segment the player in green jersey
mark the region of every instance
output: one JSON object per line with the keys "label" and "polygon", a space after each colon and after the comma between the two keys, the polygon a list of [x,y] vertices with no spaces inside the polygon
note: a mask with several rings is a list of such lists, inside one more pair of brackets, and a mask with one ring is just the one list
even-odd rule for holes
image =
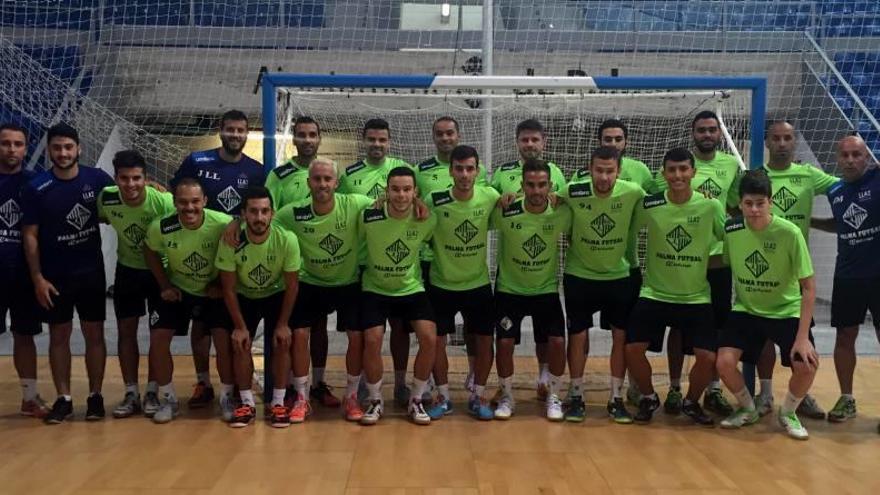
{"label": "player in green jersey", "polygon": [[569,393],[569,406],[565,415],[566,421],[583,422],[585,411],[583,396],[583,376],[589,345],[588,330],[592,325],[593,313],[600,311],[609,321],[612,332],[612,344],[610,360],[611,380],[611,394],[607,406],[610,417],[619,423],[631,423],[632,419],[623,402],[621,391],[626,370],[625,355],[625,330],[630,311],[636,299],[633,289],[627,252],[630,241],[630,226],[635,209],[645,195],[638,183],[619,180],[620,154],[616,147],[604,146],[594,150],[590,156],[589,175],[584,179],[575,179],[564,189],[561,196],[572,211],[571,244],[566,255],[564,281],[566,310],[568,322],[568,360],[571,379]]}
{"label": "player in green jersey", "polygon": [[[346,168],[339,178],[338,192],[362,194],[376,199],[384,196],[389,172],[396,167],[413,168],[410,164],[398,158],[388,156],[391,144],[390,126],[387,121],[379,118],[372,118],[365,123],[362,133],[363,142],[367,152],[367,157]],[[395,401],[399,406],[406,406],[409,401],[410,391],[405,382],[409,353],[409,331],[403,322],[396,321],[391,324],[390,347],[394,367],[395,387],[394,391]]]}
{"label": "player in green jersey", "polygon": [[[373,199],[357,194],[341,194],[336,192],[337,172],[335,164],[330,159],[318,158],[310,164],[308,182],[311,198],[290,204],[279,210],[274,219],[276,224],[297,234],[303,259],[298,295],[291,319],[294,340],[293,381],[301,393],[308,381],[310,335],[314,337],[314,326],[325,324],[328,314],[336,311],[337,331],[346,332],[348,339],[346,358],[347,386],[343,403],[345,419],[358,422],[364,414],[356,397],[362,371],[363,337],[358,316],[360,300],[358,223],[362,211],[373,203]],[[308,411],[308,401],[299,400],[291,404],[290,418],[295,422],[302,422]],[[273,406],[281,405],[284,400],[284,390],[276,389],[273,394]]]}
{"label": "player in green jersey", "polygon": [[[524,190],[522,186],[522,173],[524,162],[528,160],[542,160],[547,140],[545,128],[542,123],[534,119],[527,119],[517,124],[515,131],[516,146],[521,159],[504,164],[493,170],[491,186],[503,195],[503,205],[510,205],[514,197],[522,195]],[[547,384],[549,380],[549,367],[546,357],[546,349],[547,343],[543,334],[536,343],[536,356],[540,370],[536,386],[539,400],[546,401],[547,397]],[[565,178],[561,169],[551,161],[545,161],[550,170],[551,193],[557,193],[565,186]]]}
{"label": "player in green jersey", "polygon": [[542,160],[527,160],[522,169],[522,181],[525,197],[517,200],[504,209],[498,208],[492,213],[492,222],[499,234],[498,269],[495,290],[496,363],[501,389],[494,415],[495,419],[509,419],[514,412],[515,406],[512,387],[514,368],[514,349],[520,338],[522,320],[526,316],[532,317],[535,342],[546,342],[546,357],[550,375],[547,383],[546,416],[550,421],[562,421],[563,414],[559,391],[565,367],[565,320],[558,292],[559,239],[571,229],[571,212],[566,205],[550,206],[549,194],[553,187],[550,167]]}
{"label": "player in green jersey", "polygon": [[434,314],[424,288],[418,256],[419,246],[432,236],[436,221],[432,215],[423,221],[415,220],[413,213],[413,204],[416,197],[415,174],[410,167],[397,167],[389,173],[387,185],[388,201],[384,208],[367,208],[359,221],[360,237],[366,248],[366,263],[363,274],[360,319],[365,341],[363,363],[370,403],[361,420],[361,424],[374,424],[380,419],[384,409],[381,392],[383,365],[381,353],[385,322],[394,318],[409,322],[417,336],[419,347],[414,363],[414,391],[408,403],[408,414],[415,424],[430,424],[430,419],[421,400],[432,370],[436,348],[436,328]]}
{"label": "player in green jersey", "polygon": [[618,179],[638,184],[646,193],[654,193],[654,180],[650,170],[644,162],[631,158],[625,154],[628,142],[628,130],[626,125],[618,119],[607,119],[598,127],[597,136],[600,146],[609,146],[618,150],[620,154],[620,174]]}
{"label": "player in green jersey", "polygon": [[711,380],[714,368],[716,335],[714,328],[709,285],[705,276],[711,249],[722,236],[725,211],[718,201],[693,191],[690,185],[695,173],[693,156],[687,149],[677,148],[666,153],[663,160],[663,174],[668,186],[668,191],[646,197],[637,209],[632,230],[647,227],[646,270],[645,281],[629,322],[626,338],[626,360],[632,378],[643,395],[634,420],[643,423],[649,422],[660,401],[652,386],[651,366],[645,355],[650,346],[661,346],[667,326],[680,328],[688,347],[692,347],[696,359],[690,373],[690,386],[682,406],[682,412],[698,424],[710,426],[715,422],[701,408],[698,399]]}
{"label": "player in green jersey", "polygon": [[[742,170],[738,161],[734,156],[718,150],[723,140],[718,116],[714,112],[706,110],[695,114],[691,126],[696,171],[690,187],[706,196],[717,199],[731,212],[735,212],[739,203],[736,182]],[[732,295],[731,269],[721,260],[722,246],[720,241],[713,246],[706,277],[710,286],[715,328],[720,332],[731,309]],[[681,332],[676,328],[671,328],[667,340],[667,355],[671,387],[664,403],[664,410],[669,414],[679,414],[682,405],[681,376],[684,359]],[[705,392],[703,404],[705,409],[721,416],[729,416],[734,410],[723,396],[717,374]],[[656,189],[664,192],[668,188],[662,176],[657,176]]]}
{"label": "player in green jersey", "polygon": [[[808,163],[794,163],[797,140],[795,129],[788,121],[775,121],[768,126],[765,138],[765,145],[769,152],[769,159],[764,169],[771,181],[772,186],[771,207],[772,213],[790,221],[799,227],[805,240],[809,243],[809,233],[814,197],[825,194],[839,179]],[[776,360],[776,353],[773,345],[769,340],[757,365],[760,387],[757,402],[758,411],[762,416],[773,410],[772,378]],[[809,393],[800,404],[797,412],[803,416],[813,419],[825,419],[825,412]]]}
{"label": "player in green jersey", "polygon": [[[155,220],[149,226],[145,240],[144,255],[146,263],[156,280],[161,291],[161,299],[155,311],[151,312],[151,328],[149,362],[157,382],[161,406],[152,418],[155,423],[167,423],[177,416],[180,406],[172,383],[173,363],[170,348],[172,338],[176,335],[184,335],[191,321],[199,321],[211,333],[216,351],[216,363],[221,382],[220,406],[223,420],[230,421],[234,412],[232,395],[234,387],[231,363],[229,335],[222,327],[223,303],[214,262],[221,234],[232,219],[229,215],[204,208],[207,201],[202,185],[195,179],[183,178],[175,185],[174,198],[176,214]],[[167,266],[163,264],[162,257],[167,258]]]}
{"label": "player in green jersey", "polygon": [[740,407],[720,424],[724,428],[738,428],[758,422],[760,415],[737,367],[739,360],[754,363],[760,355],[767,339],[780,346],[783,367],[790,367],[792,372],[785,400],[778,413],[778,422],[792,438],[808,439],[808,433],[799,420],[796,411],[813,382],[819,362],[810,330],[816,291],[812,264],[805,240],[799,228],[789,221],[771,212],[772,192],[771,181],[763,171],[749,171],[742,177],[739,193],[741,198],[740,207],[744,217],[728,220],[724,240],[724,258],[731,266],[734,276],[736,302],[719,339],[717,369],[726,385],[736,396]]}
{"label": "player in green jersey", "polygon": [[[288,324],[298,289],[298,272],[301,262],[300,251],[296,236],[272,222],[274,211],[271,195],[265,187],[252,186],[243,195],[241,216],[247,226],[241,231],[239,244],[235,249],[224,242],[218,247],[215,264],[218,269],[227,311],[222,327],[230,332],[235,382],[239,389],[241,406],[235,409],[230,427],[246,427],[254,420],[256,413],[255,400],[251,387],[254,369],[251,351],[251,344],[260,321],[273,332],[272,365],[275,389],[285,390],[287,376],[291,368],[291,330]],[[271,425],[277,427],[287,427],[290,423],[289,411],[281,404],[282,411],[272,410]],[[305,385],[300,391],[299,401],[306,401]]]}
{"label": "player in green jersey", "polygon": [[476,185],[479,175],[479,155],[472,146],[458,146],[451,152],[449,172],[455,182],[451,188],[434,192],[427,202],[437,223],[433,239],[434,259],[430,266],[428,293],[437,318],[437,349],[433,372],[439,394],[434,404],[427,412],[433,421],[453,412],[448,380],[448,358],[446,353],[447,335],[455,332],[455,315],[460,312],[465,322],[467,332],[474,335],[474,387],[468,403],[468,411],[478,419],[488,420],[493,418],[493,413],[484,397],[486,383],[492,364],[492,345],[493,325],[492,316],[487,310],[493,302],[487,263],[489,221],[500,195],[492,187]]}
{"label": "player in green jersey", "polygon": [[275,209],[278,210],[287,204],[307,198],[309,194],[307,182],[309,164],[317,157],[321,141],[321,131],[318,122],[308,116],[301,116],[296,118],[292,126],[292,140],[297,151],[296,155],[283,164],[270,171],[266,179],[265,186],[272,195]]}
{"label": "player in green jersey", "polygon": [[147,187],[146,162],[142,155],[134,150],[122,150],[114,156],[113,161],[115,186],[106,187],[98,195],[98,213],[101,220],[110,224],[117,235],[117,260],[113,296],[114,309],[118,325],[118,357],[125,388],[124,399],[113,409],[113,416],[117,418],[129,417],[142,411],[150,418],[159,409],[158,385],[150,371],[142,406],[138,383],[138,369],[140,358],[137,336],[139,318],[153,311],[158,303],[160,290],[144,259],[143,246],[148,227],[155,220],[175,213],[172,194]]}

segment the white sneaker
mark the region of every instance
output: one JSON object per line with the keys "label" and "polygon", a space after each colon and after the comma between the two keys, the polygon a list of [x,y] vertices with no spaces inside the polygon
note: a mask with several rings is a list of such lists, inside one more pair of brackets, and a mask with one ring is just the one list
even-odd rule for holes
{"label": "white sneaker", "polygon": [[367,409],[364,413],[360,420],[360,424],[365,425],[373,425],[377,423],[381,417],[383,413],[383,404],[381,400],[373,400],[369,405]]}
{"label": "white sneaker", "polygon": [[780,425],[785,429],[789,437],[800,440],[808,440],[809,435],[805,427],[801,423],[796,413],[793,412],[785,415],[782,414],[781,407],[780,409],[777,418]]}
{"label": "white sneaker", "polygon": [[754,399],[756,409],[761,417],[762,417],[772,412],[774,408],[774,400],[772,396],[767,396],[757,395]]}
{"label": "white sneaker", "polygon": [[556,394],[551,394],[547,396],[546,407],[546,416],[548,420],[554,422],[561,421],[564,419],[564,415],[562,407],[562,402]]}
{"label": "white sneaker", "polygon": [[505,394],[499,398],[494,414],[494,419],[507,420],[514,414],[515,404],[513,397]]}
{"label": "white sneaker", "polygon": [[164,424],[173,420],[179,413],[179,401],[168,402],[170,401],[164,401],[156,413],[152,417],[152,422],[159,424]]}
{"label": "white sneaker", "polygon": [[412,420],[415,424],[422,425],[428,425],[431,421],[430,417],[424,409],[422,401],[418,400],[411,400],[409,404],[409,415]]}
{"label": "white sneaker", "polygon": [[219,402],[221,417],[224,422],[231,422],[234,416],[235,408],[234,401],[232,396],[221,396]]}

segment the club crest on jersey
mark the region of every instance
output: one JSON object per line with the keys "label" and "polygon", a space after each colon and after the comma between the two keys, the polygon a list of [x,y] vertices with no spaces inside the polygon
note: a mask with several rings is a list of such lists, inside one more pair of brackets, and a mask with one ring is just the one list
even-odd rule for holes
{"label": "club crest on jersey", "polygon": [[410,254],[410,250],[402,240],[398,239],[388,246],[386,247],[385,252],[388,257],[395,265],[399,264]]}
{"label": "club crest on jersey", "polygon": [[604,238],[609,232],[613,230],[616,224],[611,217],[604,213],[595,218],[590,224],[591,228],[599,237]]}
{"label": "club crest on jersey", "polygon": [[861,226],[868,217],[868,211],[855,203],[851,203],[842,216],[845,223],[854,229],[860,228]]}
{"label": "club crest on jersey", "polygon": [[770,269],[769,263],[763,255],[758,251],[756,250],[745,259],[745,266],[755,278],[758,278]]}
{"label": "club crest on jersey", "polygon": [[319,243],[318,245],[330,255],[332,256],[336,254],[343,245],[344,241],[330,233],[325,236]]}
{"label": "club crest on jersey", "polygon": [[21,209],[15,200],[9,198],[0,208],[0,219],[6,227],[11,228],[19,223],[21,216]]}
{"label": "club crest on jersey", "polygon": [[692,240],[691,236],[683,227],[679,225],[666,234],[666,242],[677,252],[680,252],[691,244]]}
{"label": "club crest on jersey", "polygon": [[479,229],[468,220],[464,220],[459,226],[454,229],[454,233],[458,239],[462,241],[462,243],[467,244],[479,233]]}
{"label": "club crest on jersey", "polygon": [[261,264],[258,264],[255,268],[248,273],[248,277],[258,286],[263,286],[266,282],[270,280],[271,276],[271,272]]}
{"label": "club crest on jersey", "polygon": [[716,198],[720,196],[722,192],[722,188],[713,180],[709,178],[700,185],[697,189],[700,192],[707,195],[712,198]]}
{"label": "club crest on jersey", "polygon": [[193,272],[197,272],[209,266],[208,260],[196,252],[192,252],[188,257],[183,260],[183,264]]}
{"label": "club crest on jersey", "polygon": [[124,235],[132,245],[140,246],[146,235],[146,231],[138,224],[132,224],[123,231]]}
{"label": "club crest on jersey", "polygon": [[783,186],[771,197],[772,203],[784,212],[786,212],[797,203],[797,196],[790,190],[784,186]]}
{"label": "club crest on jersey", "polygon": [[524,252],[533,260],[547,249],[547,245],[545,241],[539,236],[537,234],[533,234],[532,236],[525,241],[522,245]]}
{"label": "club crest on jersey", "polygon": [[91,217],[91,212],[85,207],[79,203],[76,203],[66,216],[67,223],[78,230],[82,230]]}
{"label": "club crest on jersey", "polygon": [[228,186],[218,195],[217,199],[226,212],[229,212],[236,208],[240,203],[241,197],[234,187]]}

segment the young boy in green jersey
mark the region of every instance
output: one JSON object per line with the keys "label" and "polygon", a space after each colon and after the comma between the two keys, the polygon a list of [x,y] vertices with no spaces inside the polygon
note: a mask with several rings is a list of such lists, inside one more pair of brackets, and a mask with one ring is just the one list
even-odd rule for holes
{"label": "young boy in green jersey", "polygon": [[447,335],[455,332],[455,315],[460,312],[466,324],[467,332],[474,335],[475,346],[474,387],[468,405],[469,412],[480,420],[492,419],[493,413],[484,397],[486,383],[492,364],[492,343],[493,327],[492,314],[486,309],[492,307],[493,299],[487,264],[488,233],[490,218],[500,195],[491,187],[477,185],[480,167],[477,150],[469,146],[457,146],[450,154],[450,165],[447,171],[455,184],[450,188],[432,193],[427,202],[437,223],[433,238],[434,259],[430,266],[428,293],[437,318],[437,349],[433,372],[439,395],[435,403],[428,411],[432,421],[452,412],[448,380],[448,358],[446,353]]}
{"label": "young boy in green jersey", "polygon": [[[154,220],[147,230],[144,253],[146,263],[158,283],[161,299],[155,311],[151,313],[151,328],[149,360],[157,382],[161,406],[152,418],[155,423],[168,423],[179,413],[179,404],[172,381],[173,367],[170,345],[174,335],[184,335],[191,321],[199,321],[210,331],[216,350],[216,363],[221,382],[220,404],[222,417],[227,422],[231,420],[234,412],[232,393],[234,388],[229,335],[222,327],[222,316],[225,311],[214,262],[221,234],[232,219],[229,215],[205,208],[207,200],[200,182],[191,178],[183,178],[174,187],[174,200],[176,214]],[[167,266],[163,264],[163,258],[167,259]]]}
{"label": "young boy in green jersey", "polygon": [[532,316],[535,343],[547,342],[546,355],[549,371],[546,402],[546,417],[551,421],[562,421],[563,414],[559,391],[565,367],[565,320],[558,292],[559,239],[571,228],[571,212],[567,206],[551,207],[548,196],[553,187],[550,166],[541,160],[528,160],[522,167],[522,181],[525,197],[517,200],[504,209],[497,208],[492,215],[492,222],[499,234],[498,253],[498,271],[495,289],[495,325],[497,348],[496,361],[501,391],[494,414],[495,419],[508,419],[514,414],[515,402],[513,395],[514,349],[520,338],[522,320],[526,316]]}
{"label": "young boy in green jersey", "polygon": [[[235,409],[230,427],[246,427],[254,420],[256,413],[255,400],[251,387],[254,368],[250,345],[260,321],[264,322],[267,332],[273,331],[272,366],[274,375],[284,377],[289,373],[291,354],[291,330],[288,324],[298,289],[298,272],[301,263],[300,250],[296,237],[290,232],[272,223],[274,210],[269,190],[260,186],[252,186],[243,195],[241,216],[247,225],[240,235],[240,241],[236,249],[222,242],[218,249],[215,264],[218,268],[226,310],[222,327],[230,332],[235,382],[239,389],[241,406]],[[287,427],[291,419],[277,418],[273,411],[272,426]],[[306,401],[306,390],[299,390],[298,401]]]}
{"label": "young boy in green jersey", "polygon": [[361,419],[361,424],[369,425],[378,422],[384,410],[381,391],[383,367],[381,352],[386,320],[395,318],[410,322],[417,336],[419,347],[414,363],[414,379],[415,389],[408,403],[408,414],[415,424],[430,424],[430,419],[421,401],[433,366],[436,342],[436,328],[434,314],[424,288],[418,256],[420,245],[431,238],[436,221],[432,215],[422,222],[413,218],[413,202],[416,197],[415,174],[410,167],[397,167],[388,173],[387,190],[388,203],[384,209],[366,208],[359,222],[360,236],[366,247],[366,266],[363,274],[360,318],[365,340],[363,364],[371,403]]}
{"label": "young boy in green jersey", "polygon": [[735,394],[740,407],[720,424],[725,428],[737,428],[755,423],[760,417],[737,365],[740,360],[753,363],[759,358],[765,342],[769,340],[780,347],[782,364],[793,370],[785,400],[778,413],[778,421],[790,436],[797,439],[808,439],[808,433],[799,420],[795,411],[812,384],[819,362],[810,330],[815,298],[815,284],[810,256],[804,237],[796,225],[780,216],[771,213],[771,181],[764,171],[749,171],[742,177],[739,193],[742,218],[728,220],[725,227],[724,258],[733,270],[736,301],[719,341],[717,369],[726,386]]}
{"label": "young boy in green jersey", "polygon": [[138,368],[140,357],[137,338],[139,318],[155,310],[158,303],[160,290],[144,259],[143,250],[147,229],[154,220],[172,215],[175,211],[172,194],[147,187],[146,162],[142,155],[135,150],[124,150],[115,154],[113,161],[115,186],[103,188],[98,197],[98,213],[101,220],[110,224],[117,234],[117,260],[113,296],[114,309],[118,325],[118,357],[125,388],[124,399],[113,409],[113,416],[117,418],[129,417],[142,411],[148,417],[152,417],[159,408],[158,386],[152,373],[148,373],[148,381],[142,407],[138,385]]}
{"label": "young boy in green jersey", "polygon": [[714,328],[709,285],[706,279],[706,271],[712,246],[722,237],[725,214],[720,202],[692,191],[691,184],[695,172],[693,155],[687,149],[677,148],[666,153],[663,160],[663,175],[668,185],[668,191],[646,197],[636,211],[632,231],[647,227],[646,269],[644,284],[630,319],[626,336],[626,358],[631,377],[643,394],[634,421],[648,423],[660,403],[652,385],[650,364],[645,354],[647,349],[661,346],[667,326],[681,329],[686,347],[693,347],[695,362],[691,370],[689,387],[681,411],[699,425],[712,426],[714,422],[700,407],[699,398],[711,380],[714,369],[716,332]]}
{"label": "young boy in green jersey", "polygon": [[615,148],[605,145],[594,150],[590,156],[589,174],[568,184],[561,195],[572,211],[571,243],[567,252],[564,275],[565,302],[568,325],[568,358],[571,380],[566,421],[583,422],[585,411],[583,396],[583,376],[589,344],[588,330],[592,325],[594,312],[600,311],[609,322],[612,333],[612,344],[610,360],[611,378],[611,394],[607,406],[609,416],[620,424],[631,423],[632,419],[623,402],[621,391],[626,370],[625,357],[625,330],[630,311],[636,299],[627,254],[631,240],[630,227],[635,209],[646,195],[637,183],[619,179],[621,153]]}

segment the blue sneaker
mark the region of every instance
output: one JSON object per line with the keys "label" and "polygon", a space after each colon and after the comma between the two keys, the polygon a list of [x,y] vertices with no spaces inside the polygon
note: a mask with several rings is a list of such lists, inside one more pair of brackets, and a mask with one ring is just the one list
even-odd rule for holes
{"label": "blue sneaker", "polygon": [[444,397],[440,396],[438,398],[430,408],[427,412],[429,417],[433,420],[439,419],[446,415],[453,413],[453,407],[452,402]]}
{"label": "blue sneaker", "polygon": [[490,407],[488,401],[486,401],[481,398],[474,397],[469,400],[468,405],[468,409],[470,414],[480,420],[492,420],[494,417],[494,412]]}

